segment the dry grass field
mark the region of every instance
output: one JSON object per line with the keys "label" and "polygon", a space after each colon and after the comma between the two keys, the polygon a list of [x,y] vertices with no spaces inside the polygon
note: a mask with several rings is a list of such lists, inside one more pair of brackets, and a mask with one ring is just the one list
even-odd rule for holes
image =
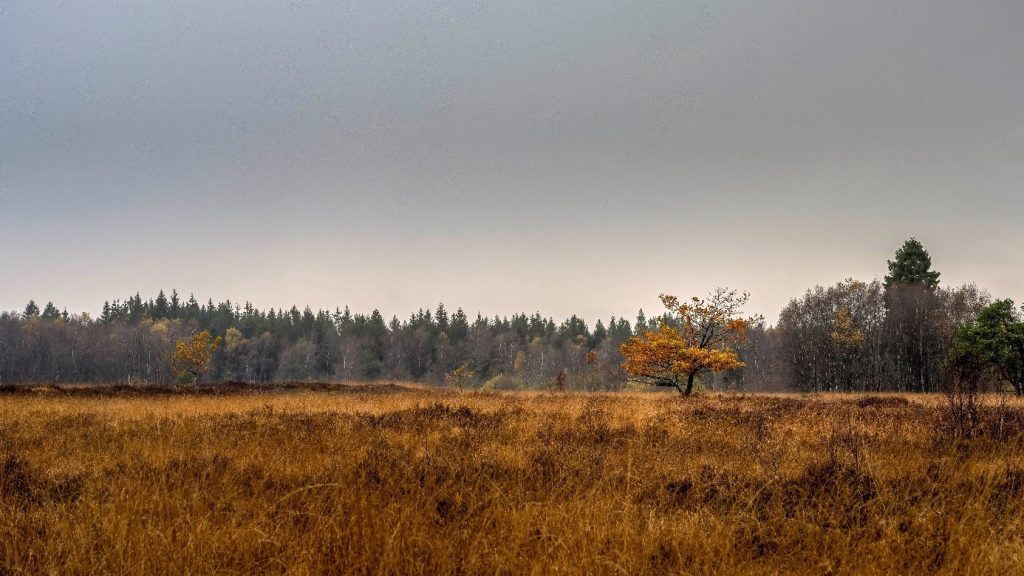
{"label": "dry grass field", "polygon": [[473,574],[478,573],[649,574],[672,573],[719,574],[1002,574],[1024,573],[1024,404],[989,398],[973,438],[954,437],[943,413],[943,397],[711,395],[682,399],[669,394],[472,393],[390,386],[370,386],[208,394],[66,391],[5,391],[0,398],[0,574],[41,573],[189,574],[236,573]]}

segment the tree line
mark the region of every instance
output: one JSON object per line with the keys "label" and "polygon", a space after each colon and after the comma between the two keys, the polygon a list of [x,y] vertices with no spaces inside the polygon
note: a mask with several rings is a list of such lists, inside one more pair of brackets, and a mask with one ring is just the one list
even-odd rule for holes
{"label": "tree line", "polygon": [[[576,315],[558,323],[537,313],[505,317],[467,316],[461,308],[451,313],[442,305],[388,321],[376,309],[371,314],[294,308],[260,310],[247,303],[183,300],[176,291],[145,300],[139,295],[103,304],[101,316],[71,315],[48,302],[41,310],[33,300],[20,312],[0,313],[0,383],[61,383],[86,382],[159,383],[175,380],[174,349],[201,332],[219,339],[201,378],[206,381],[239,381],[250,382],[390,379],[498,389],[563,388],[604,391],[624,386],[628,377],[620,347],[630,351],[634,337],[661,334],[662,349],[674,334],[698,334],[684,321],[692,307],[669,296],[667,313],[648,319],[641,309],[635,321],[613,317],[590,326]],[[831,287],[816,286],[784,306],[774,326],[757,317],[744,319],[741,338],[729,341],[730,355],[703,352],[704,356],[690,358],[687,390],[697,385],[717,389],[825,391],[935,391],[942,388],[951,356],[964,357],[965,345],[978,352],[987,347],[989,360],[1011,353],[1017,341],[1005,334],[1008,326],[1024,326],[1012,301],[996,301],[974,285],[942,287],[927,250],[912,238],[897,251],[883,280],[845,280]],[[997,318],[1004,323],[985,329],[984,318]],[[983,312],[997,304],[1002,315]],[[1024,327],[1019,341],[1024,358]],[[716,366],[716,370],[698,370],[698,366]]]}
{"label": "tree line", "polygon": [[175,290],[168,295],[163,291],[146,301],[140,295],[105,303],[98,319],[85,314],[70,315],[49,303],[41,310],[33,300],[20,312],[0,313],[0,383],[60,383],[87,382],[160,383],[176,379],[171,361],[176,345],[203,331],[222,339],[203,378],[207,381],[271,382],[275,381],[396,379],[442,384],[457,369],[464,385],[497,388],[542,388],[560,380],[566,387],[585,389],[612,389],[620,385],[618,346],[637,329],[629,320],[613,317],[592,327],[575,315],[560,323],[536,313],[505,317],[467,316],[461,308],[451,314],[442,303],[434,309],[422,309],[403,321],[394,316],[387,322],[377,309],[369,314],[352,313],[348,307],[331,312],[306,308],[260,310],[248,303],[240,306],[230,301],[199,303],[193,296],[183,301]]}

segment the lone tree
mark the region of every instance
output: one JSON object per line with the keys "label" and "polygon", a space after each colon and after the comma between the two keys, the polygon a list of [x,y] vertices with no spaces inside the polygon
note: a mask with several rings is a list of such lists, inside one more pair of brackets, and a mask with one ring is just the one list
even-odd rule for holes
{"label": "lone tree", "polygon": [[910,390],[924,392],[933,390],[939,375],[938,371],[942,336],[933,320],[940,304],[937,294],[940,273],[931,269],[932,261],[929,253],[917,239],[911,237],[896,251],[894,259],[887,262],[889,273],[885,278],[885,295],[886,311],[885,326],[887,354],[892,362],[897,386],[901,390]]}
{"label": "lone tree", "polygon": [[212,362],[213,355],[222,342],[222,337],[213,338],[208,331],[204,330],[192,336],[187,340],[178,339],[171,357],[171,367],[179,382],[186,383],[196,383],[202,375],[208,371]]}
{"label": "lone tree", "polygon": [[741,310],[748,300],[749,294],[717,287],[707,298],[694,297],[689,301],[682,304],[676,296],[662,294],[660,298],[669,312],[660,319],[658,330],[647,330],[631,338],[619,347],[625,359],[623,366],[631,380],[657,386],[675,387],[683,396],[692,394],[695,378],[704,373],[715,373],[744,366],[733,347],[746,340],[746,328],[748,321],[740,317]]}
{"label": "lone tree", "polygon": [[890,272],[885,278],[885,286],[889,288],[896,284],[921,285],[933,290],[938,286],[940,273],[931,269],[932,262],[930,255],[921,242],[912,237],[897,250],[894,260],[886,261]]}
{"label": "lone tree", "polygon": [[975,321],[961,326],[958,331],[952,353],[952,359],[955,367],[963,366],[978,365],[991,369],[1000,377],[1010,383],[1018,396],[1024,394],[1024,322],[1011,299],[994,301],[982,310]]}

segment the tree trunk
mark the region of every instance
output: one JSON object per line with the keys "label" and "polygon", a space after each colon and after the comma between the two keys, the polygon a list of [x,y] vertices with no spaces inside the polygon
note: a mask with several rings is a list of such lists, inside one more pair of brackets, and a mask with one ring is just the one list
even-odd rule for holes
{"label": "tree trunk", "polygon": [[692,394],[693,386],[695,378],[696,373],[689,373],[687,381],[687,386],[684,395],[688,396]]}

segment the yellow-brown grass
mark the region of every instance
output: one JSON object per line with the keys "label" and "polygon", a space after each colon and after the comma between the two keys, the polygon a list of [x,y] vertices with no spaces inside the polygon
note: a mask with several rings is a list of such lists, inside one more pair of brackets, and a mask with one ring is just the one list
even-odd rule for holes
{"label": "yellow-brown grass", "polygon": [[974,439],[950,438],[939,397],[863,396],[710,396],[682,399],[669,394],[604,394],[480,393],[368,388],[345,391],[293,391],[266,394],[86,396],[54,393],[0,395],[0,573],[354,573],[359,574],[516,573],[656,574],[661,573],[1021,573],[1024,569],[1024,405],[988,406]]}

